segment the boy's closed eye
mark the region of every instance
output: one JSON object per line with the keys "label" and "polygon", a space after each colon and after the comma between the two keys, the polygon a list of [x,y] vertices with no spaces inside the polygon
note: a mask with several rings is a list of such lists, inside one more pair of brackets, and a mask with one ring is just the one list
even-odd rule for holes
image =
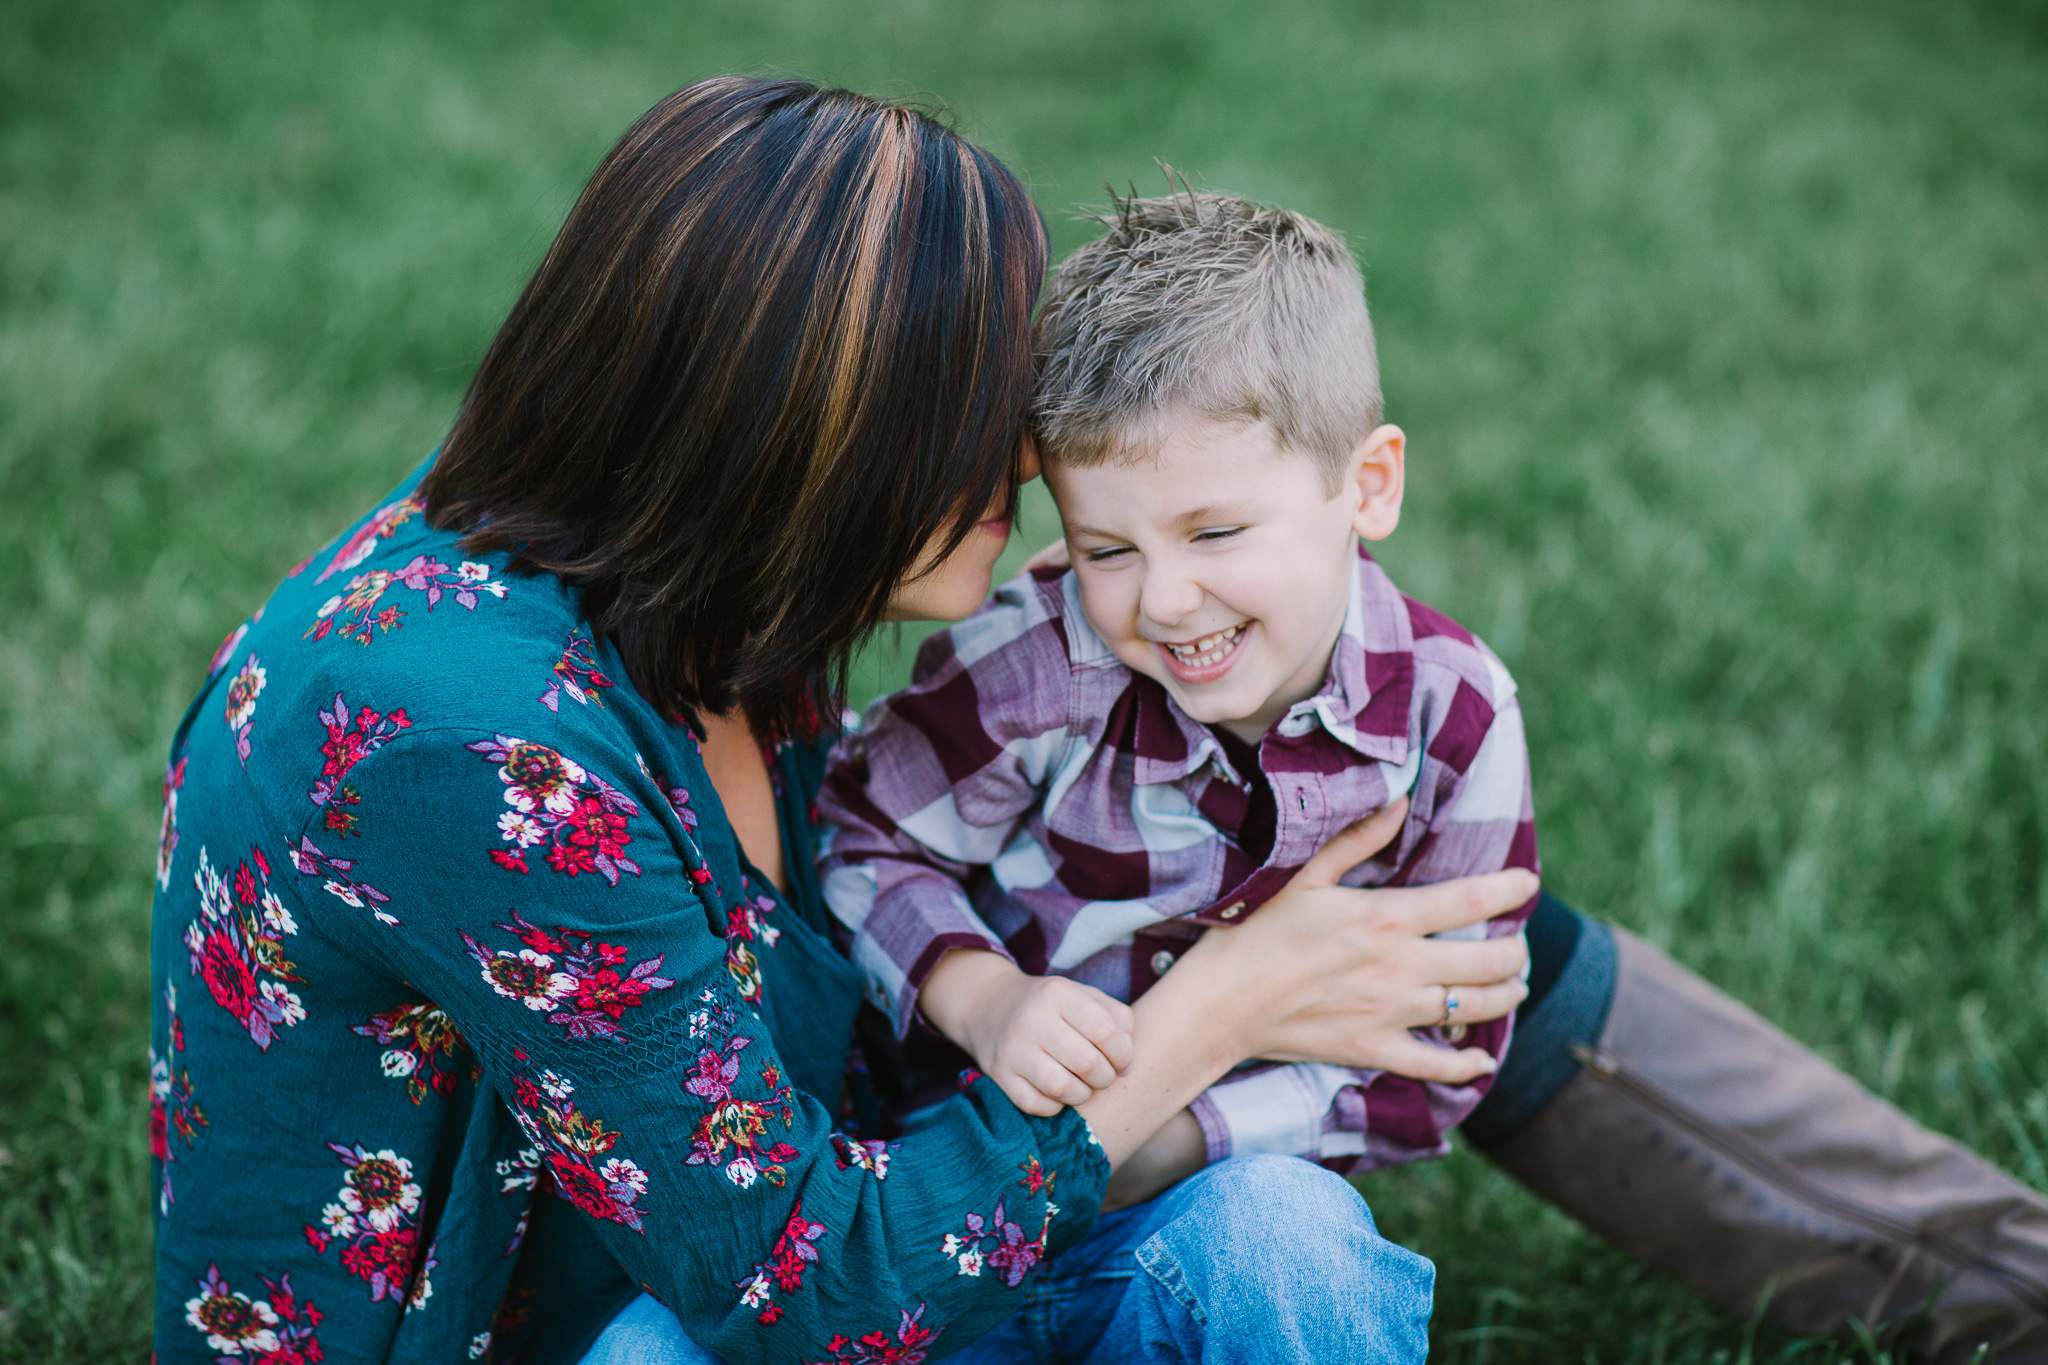
{"label": "boy's closed eye", "polygon": [[[1220,544],[1240,535],[1249,528],[1243,524],[1223,527],[1208,527],[1193,532],[1188,539],[1197,544]],[[1136,552],[1133,546],[1126,544],[1116,544],[1083,549],[1081,559],[1091,564],[1104,564]]]}

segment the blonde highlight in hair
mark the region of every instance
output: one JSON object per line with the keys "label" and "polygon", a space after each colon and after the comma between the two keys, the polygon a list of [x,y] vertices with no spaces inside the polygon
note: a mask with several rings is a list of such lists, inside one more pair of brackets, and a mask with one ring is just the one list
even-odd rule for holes
{"label": "blonde highlight in hair", "polygon": [[935,540],[948,549],[1013,493],[1029,397],[1029,310],[1046,266],[1044,227],[1019,182],[997,161],[926,113],[810,83],[723,76],[682,89],[647,112],[602,161],[484,359],[423,490],[434,525],[462,529],[471,550],[509,549],[522,567],[554,573],[581,590],[588,620],[618,645],[635,684],[664,712],[742,707],[762,730],[789,733],[831,707],[854,646],[882,617],[892,590]]}
{"label": "blonde highlight in hair", "polygon": [[1034,355],[1039,373],[1031,426],[1046,457],[1082,465],[1149,454],[1166,424],[1189,417],[1266,424],[1284,444],[1316,459],[1334,479],[1365,434],[1379,425],[1383,413],[1374,340],[1360,271],[1342,236],[1305,216],[1235,196],[1179,188],[1167,197],[1118,199],[1109,212],[1090,216],[1109,230],[1058,265],[1034,329]]}

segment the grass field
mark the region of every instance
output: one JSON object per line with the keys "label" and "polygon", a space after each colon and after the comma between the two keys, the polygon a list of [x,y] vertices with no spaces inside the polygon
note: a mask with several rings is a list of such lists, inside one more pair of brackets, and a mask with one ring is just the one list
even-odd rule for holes
{"label": "grass field", "polygon": [[[1288,203],[1347,230],[1367,263],[1391,414],[1411,435],[1409,517],[1383,556],[1399,582],[1485,634],[1521,680],[1549,884],[1659,941],[1927,1122],[2048,1189],[2048,536],[2048,11],[2037,4],[1881,0],[1555,0],[1034,3],[624,4],[11,0],[0,12],[0,984],[0,1360],[136,1361],[147,1351],[146,914],[163,749],[214,644],[293,565],[432,449],[483,346],[598,154],[648,102],[698,74],[775,68],[953,104],[962,127],[1028,176],[1064,250],[1085,235],[1064,210],[1114,184],[1158,185],[1157,156],[1205,183]],[[1833,1360],[1833,1347],[1755,1335],[1611,1253],[1464,1156],[1365,1182],[1385,1229],[1439,1262],[1438,1359],[1459,1363]],[[901,673],[886,640],[859,675],[870,692]],[[1053,525],[1041,499],[1026,519],[1034,543]]]}

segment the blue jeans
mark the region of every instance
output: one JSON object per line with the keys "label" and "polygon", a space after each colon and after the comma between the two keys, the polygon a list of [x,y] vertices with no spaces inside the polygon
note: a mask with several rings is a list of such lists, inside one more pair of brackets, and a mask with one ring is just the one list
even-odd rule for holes
{"label": "blue jeans", "polygon": [[[1427,1259],[1380,1238],[1365,1203],[1344,1180],[1303,1160],[1254,1155],[1216,1163],[1145,1204],[1102,1216],[1086,1239],[1045,1264],[1028,1288],[1019,1313],[949,1359],[961,1365],[1320,1365],[1406,1365],[1425,1359],[1435,1269]],[[661,1304],[643,1295],[609,1324],[581,1365],[718,1365],[717,1358],[691,1341]]]}

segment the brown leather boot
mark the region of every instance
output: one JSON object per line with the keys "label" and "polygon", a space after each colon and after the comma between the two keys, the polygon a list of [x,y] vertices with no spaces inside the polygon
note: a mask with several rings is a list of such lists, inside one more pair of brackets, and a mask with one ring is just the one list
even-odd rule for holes
{"label": "brown leather boot", "polygon": [[1767,1320],[1805,1333],[1843,1333],[1852,1319],[1888,1331],[1912,1358],[1961,1365],[1988,1344],[1988,1360],[2014,1365],[2048,1365],[2048,1201],[1955,1143],[1926,1130],[1644,941],[1616,929],[1616,987],[1598,1046],[1579,1050],[1583,1069],[1525,1126],[1481,1151],[1518,1180],[1638,1259],[1744,1316],[1768,1293]]}

